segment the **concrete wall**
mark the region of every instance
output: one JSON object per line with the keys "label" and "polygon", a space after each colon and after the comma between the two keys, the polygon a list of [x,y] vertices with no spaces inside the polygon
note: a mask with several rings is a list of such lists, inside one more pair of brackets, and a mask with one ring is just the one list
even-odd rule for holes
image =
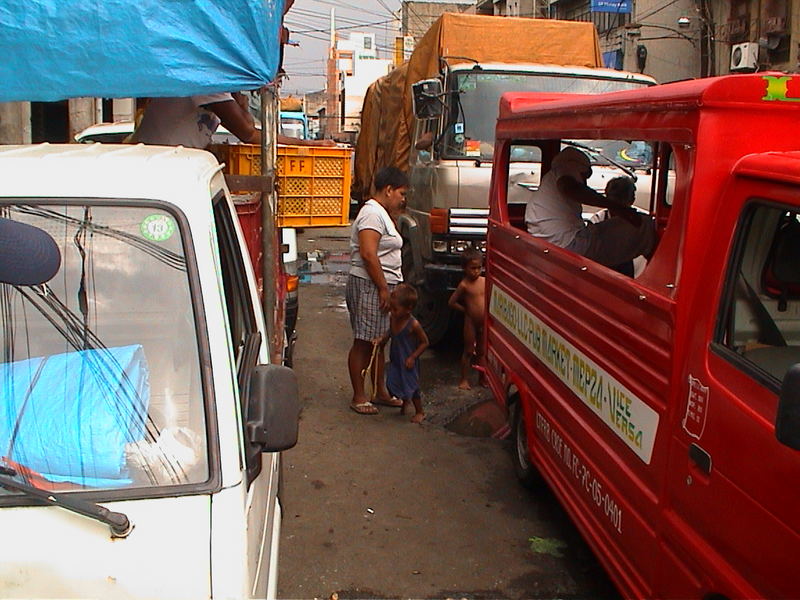
{"label": "concrete wall", "polygon": [[10,103],[0,103],[0,144],[27,144],[31,143],[31,125],[30,104],[27,102],[14,102]]}
{"label": "concrete wall", "polygon": [[[653,76],[660,83],[698,77],[703,74],[701,60],[703,42],[701,34],[701,25],[694,0],[679,0],[668,5],[661,0],[637,0],[634,4],[634,10],[630,24],[605,38],[615,40],[624,53],[623,68],[629,71],[639,72],[636,53],[637,46],[643,46],[648,50],[643,73]],[[677,20],[682,17],[688,17],[690,21],[689,27],[682,27]]]}
{"label": "concrete wall", "polygon": [[445,12],[468,13],[474,13],[474,0],[467,0],[460,2],[427,2],[418,0],[416,1],[403,1],[401,6],[402,16],[401,21],[402,35],[411,35],[418,41],[425,34],[433,23]]}

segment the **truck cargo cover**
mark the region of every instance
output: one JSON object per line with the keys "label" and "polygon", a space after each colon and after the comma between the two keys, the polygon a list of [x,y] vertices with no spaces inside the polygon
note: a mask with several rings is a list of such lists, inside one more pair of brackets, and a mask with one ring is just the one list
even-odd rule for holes
{"label": "truck cargo cover", "polygon": [[371,85],[366,93],[362,111],[360,133],[356,144],[353,190],[355,197],[368,196],[374,171],[385,166],[395,166],[407,172],[414,121],[410,86],[414,82],[436,76],[441,69],[440,59],[452,64],[474,60],[486,63],[504,63],[551,64],[564,66],[601,67],[603,63],[596,29],[592,23],[582,22],[445,13],[431,27],[417,45],[408,61]]}
{"label": "truck cargo cover", "polygon": [[215,92],[256,89],[272,81],[277,71],[279,59],[279,30],[283,9],[283,0],[106,0],[99,2],[80,0],[5,0],[0,11],[0,46],[4,57],[0,65],[0,101],[53,101],[76,97],[126,97],[185,96]]}

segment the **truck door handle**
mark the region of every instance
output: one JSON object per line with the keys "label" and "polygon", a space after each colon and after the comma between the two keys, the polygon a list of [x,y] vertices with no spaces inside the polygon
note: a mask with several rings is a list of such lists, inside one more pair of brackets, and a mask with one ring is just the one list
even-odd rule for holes
{"label": "truck door handle", "polygon": [[706,474],[710,474],[712,467],[712,460],[710,454],[693,442],[689,449],[689,458],[695,463],[698,468]]}

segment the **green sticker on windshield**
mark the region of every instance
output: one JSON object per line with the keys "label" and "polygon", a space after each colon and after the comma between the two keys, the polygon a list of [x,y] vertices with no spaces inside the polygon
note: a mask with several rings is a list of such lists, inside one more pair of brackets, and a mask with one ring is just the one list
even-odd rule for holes
{"label": "green sticker on windshield", "polygon": [[140,225],[140,229],[143,236],[150,241],[161,242],[169,240],[176,231],[176,225],[173,219],[167,215],[151,215],[145,218]]}

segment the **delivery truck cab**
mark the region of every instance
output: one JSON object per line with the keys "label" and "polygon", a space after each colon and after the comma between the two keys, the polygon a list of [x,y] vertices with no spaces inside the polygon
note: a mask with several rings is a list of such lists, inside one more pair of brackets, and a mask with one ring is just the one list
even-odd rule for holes
{"label": "delivery truck cab", "polygon": [[[800,260],[800,78],[777,72],[711,78],[569,100],[538,101],[535,94],[505,94],[497,125],[487,253],[486,372],[493,394],[511,413],[516,473],[529,486],[545,482],[552,488],[626,598],[793,598],[800,589],[800,572],[795,565],[800,543]],[[657,228],[658,244],[638,277],[630,277],[530,235],[524,226],[524,204],[509,204],[509,162],[516,147],[539,148],[545,170],[567,140],[643,140],[653,149],[650,212]]]}
{"label": "delivery truck cab", "polygon": [[0,405],[0,598],[262,598],[275,596],[281,509],[279,500],[280,452],[296,444],[299,412],[295,377],[269,345],[245,240],[218,161],[205,151],[151,145],[46,145],[7,146],[0,149],[1,215],[48,232],[60,249],[61,267],[53,278],[40,286],[1,285],[3,351]]}

